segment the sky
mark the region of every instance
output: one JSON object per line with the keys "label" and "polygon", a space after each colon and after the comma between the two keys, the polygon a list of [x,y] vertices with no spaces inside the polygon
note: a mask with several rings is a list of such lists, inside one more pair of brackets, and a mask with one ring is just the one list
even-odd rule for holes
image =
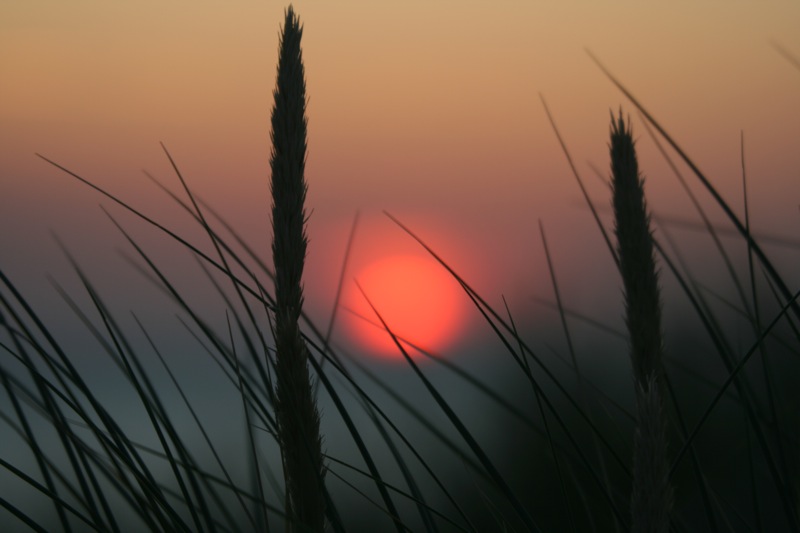
{"label": "sky", "polygon": [[[360,216],[346,277],[347,281],[388,256],[426,253],[382,213],[388,211],[421,236],[494,304],[507,297],[514,312],[542,312],[533,298],[554,299],[538,224],[542,223],[565,301],[589,309],[619,295],[612,263],[545,114],[542,98],[546,101],[593,200],[610,228],[608,189],[594,169],[607,178],[609,111],[631,114],[650,207],[658,214],[697,222],[698,217],[631,106],[589,57],[588,48],[631,90],[704,171],[738,213],[743,214],[740,141],[743,134],[753,231],[791,237],[796,234],[800,180],[800,72],[776,51],[775,44],[800,56],[800,4],[788,1],[645,4],[638,2],[411,1],[405,2],[296,2],[294,6],[304,25],[303,50],[308,90],[309,150],[307,169],[310,242],[305,281],[307,308],[322,320],[331,313],[349,231],[357,212]],[[0,245],[3,269],[44,300],[54,293],[44,280],[67,270],[67,263],[52,236],[53,231],[102,284],[126,294],[132,305],[147,299],[120,279],[138,279],[118,252],[126,247],[100,204],[167,261],[176,246],[97,193],[34,156],[37,152],[84,176],[182,234],[203,242],[197,228],[141,171],[147,170],[177,192],[181,188],[159,143],[165,143],[193,190],[219,211],[264,258],[269,258],[269,118],[284,4],[259,1],[168,3],[149,1],[109,3],[95,0],[25,2],[12,0],[0,5]],[[693,178],[685,174],[714,222],[725,220]],[[695,232],[672,228],[689,250],[702,253],[706,244],[691,245]]]}
{"label": "sky", "polygon": [[[623,331],[622,283],[545,112],[544,99],[606,228],[611,230],[608,148],[610,112],[630,116],[657,238],[676,242],[698,286],[724,298],[733,287],[707,233],[695,230],[699,216],[632,105],[592,61],[587,50],[600,59],[679,143],[740,217],[744,216],[742,158],[744,154],[751,227],[786,280],[796,288],[800,177],[800,72],[775,47],[800,57],[800,2],[786,0],[689,2],[492,0],[298,1],[293,4],[305,28],[302,43],[308,93],[308,251],[304,280],[305,310],[323,331],[330,325],[340,279],[345,283],[332,339],[339,348],[383,356],[370,361],[381,377],[435,417],[426,391],[403,360],[392,359],[351,311],[370,314],[355,284],[356,279],[383,310],[411,309],[409,339],[453,358],[508,398],[530,398],[511,360],[490,357],[504,351],[460,288],[386,212],[411,229],[493,306],[514,315],[520,334],[548,356],[555,375],[571,377],[543,236],[565,308]],[[214,250],[196,223],[146,176],[145,171],[186,199],[160,142],[166,146],[193,192],[220,214],[266,263],[270,264],[270,119],[280,31],[287,4],[267,0],[194,1],[4,0],[0,4],[0,266],[90,377],[97,395],[144,429],[148,423],[120,374],[55,288],[64,287],[84,311],[92,308],[62,247],[70,253],[143,352],[151,353],[130,313],[134,311],[163,349],[197,407],[209,414],[230,455],[241,459],[242,423],[236,388],[220,386],[218,369],[176,319],[176,307],[134,265],[144,265],[109,216],[143,247],[202,317],[225,332],[227,308],[194,258],[177,243],[99,193],[41,160],[38,153],[86,178],[212,255]],[[624,334],[610,338],[569,315],[578,361],[604,391],[623,404],[633,400]],[[458,377],[433,364],[425,370],[443,393],[468,412],[478,435],[499,445],[497,457],[508,458],[506,415]],[[695,337],[674,338],[675,320],[694,320],[676,283],[661,262],[667,355],[690,357],[703,373],[711,367]],[[678,166],[740,268],[746,268],[746,248],[698,181],[678,162]],[[328,397],[322,396],[323,432],[332,455],[346,458],[355,451]],[[180,401],[159,366],[155,378],[174,405]],[[748,327],[730,335],[739,348],[751,345]],[[368,395],[385,396],[383,389],[364,379]],[[346,264],[345,251],[356,218],[354,238]],[[389,277],[418,272],[412,282]],[[398,419],[408,413],[388,400]],[[385,313],[392,321],[403,322],[402,314]],[[426,429],[418,438],[435,440]]]}

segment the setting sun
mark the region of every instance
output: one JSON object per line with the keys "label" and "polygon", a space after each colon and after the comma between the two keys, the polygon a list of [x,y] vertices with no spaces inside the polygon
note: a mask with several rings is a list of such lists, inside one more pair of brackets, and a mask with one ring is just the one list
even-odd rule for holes
{"label": "setting sun", "polygon": [[[366,298],[372,303],[395,335],[404,342],[404,346],[412,356],[416,351],[409,348],[409,344],[425,350],[437,352],[447,347],[458,335],[464,319],[463,296],[456,280],[431,258],[408,255],[400,255],[382,258],[369,264],[356,273],[355,279],[348,287],[344,299],[345,308],[349,312],[345,318],[348,333],[368,352],[384,357],[402,357],[401,353],[371,308]],[[367,298],[358,289],[359,284],[362,288]]]}

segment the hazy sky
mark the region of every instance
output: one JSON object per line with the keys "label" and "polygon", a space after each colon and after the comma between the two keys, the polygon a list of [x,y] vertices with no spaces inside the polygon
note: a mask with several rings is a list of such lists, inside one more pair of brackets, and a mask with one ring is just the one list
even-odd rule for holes
{"label": "hazy sky", "polygon": [[[657,6],[644,2],[422,1],[402,2],[298,2],[294,5],[305,27],[303,49],[308,83],[310,239],[307,287],[309,305],[329,306],[349,227],[356,210],[363,212],[352,265],[356,269],[386,254],[419,250],[380,214],[384,208],[406,221],[491,296],[513,293],[521,306],[533,294],[550,295],[537,223],[541,218],[568,297],[578,305],[619,291],[615,284],[593,297],[597,284],[589,272],[610,273],[611,263],[544,113],[539,94],[546,98],[590,192],[601,206],[608,206],[608,190],[591,169],[590,162],[606,174],[609,109],[635,111],[592,62],[584,49],[589,48],[632,90],[705,171],[735,208],[741,212],[740,132],[744,131],[753,227],[775,233],[796,235],[800,176],[800,72],[776,52],[773,42],[800,56],[800,2],[672,2]],[[0,6],[0,239],[4,268],[31,281],[57,269],[56,247],[48,233],[53,228],[88,261],[114,253],[121,241],[97,204],[112,207],[107,200],[34,157],[37,151],[88,177],[177,230],[191,231],[193,225],[140,172],[145,168],[180,190],[158,143],[165,142],[195,190],[219,209],[265,258],[269,249],[269,115],[284,4],[264,1],[184,2],[73,0],[69,2],[6,0]],[[633,120],[651,207],[664,215],[695,216],[687,200],[634,113]],[[121,217],[132,227],[140,227],[131,217]]]}

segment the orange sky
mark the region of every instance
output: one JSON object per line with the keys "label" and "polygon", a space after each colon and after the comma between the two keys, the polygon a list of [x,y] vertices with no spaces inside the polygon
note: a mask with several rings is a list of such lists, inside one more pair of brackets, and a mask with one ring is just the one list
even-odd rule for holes
{"label": "orange sky", "polygon": [[[339,264],[350,221],[358,208],[363,212],[361,262],[381,246],[401,246],[402,234],[379,215],[382,208],[417,224],[416,229],[449,251],[451,259],[490,293],[550,294],[536,221],[543,219],[551,248],[572,302],[591,301],[585,256],[597,253],[605,273],[611,264],[545,116],[538,94],[544,94],[593,196],[607,206],[607,188],[593,175],[587,161],[606,171],[609,108],[633,110],[584,53],[587,46],[650,108],[738,210],[741,206],[739,135],[744,130],[755,229],[796,235],[800,176],[800,75],[770,44],[775,41],[800,56],[800,5],[796,2],[673,2],[659,7],[638,2],[411,1],[401,2],[294,2],[305,28],[303,47],[308,82],[310,150],[307,171],[312,218],[307,284],[310,304],[325,307],[332,294],[331,264]],[[269,244],[268,193],[269,115],[283,5],[273,2],[107,2],[95,0],[33,2],[12,0],[0,4],[0,243],[8,254],[3,265],[13,273],[40,276],[48,270],[49,228],[57,228],[68,242],[99,254],[114,250],[119,241],[97,205],[103,198],[63,176],[32,155],[38,151],[83,174],[179,229],[191,227],[140,173],[144,167],[177,186],[157,142],[165,141],[196,191],[217,206],[266,257]],[[688,202],[634,116],[651,207],[660,213],[693,216]]]}

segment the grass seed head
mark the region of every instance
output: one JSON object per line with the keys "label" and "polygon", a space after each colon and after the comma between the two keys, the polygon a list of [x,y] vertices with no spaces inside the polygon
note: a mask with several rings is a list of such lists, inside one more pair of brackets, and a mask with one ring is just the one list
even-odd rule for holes
{"label": "grass seed head", "polygon": [[660,293],[653,251],[653,241],[644,193],[644,181],[639,172],[634,140],[631,133],[630,125],[624,122],[621,112],[617,120],[612,116],[610,153],[611,159],[613,202],[620,268],[624,286],[626,321],[630,335],[632,365],[636,381],[646,385],[649,374],[660,373],[662,346]]}
{"label": "grass seed head", "polygon": [[301,47],[302,27],[291,5],[286,12],[281,41],[272,116],[271,190],[272,194],[273,256],[275,271],[275,294],[276,394],[277,402],[275,408],[279,440],[281,445],[287,494],[287,511],[290,531],[322,531],[324,527],[325,508],[324,465],[322,457],[319,414],[312,393],[307,364],[309,353],[298,326],[303,303],[302,276],[307,245],[305,230],[305,200],[307,188],[304,175],[307,144],[306,91]]}

